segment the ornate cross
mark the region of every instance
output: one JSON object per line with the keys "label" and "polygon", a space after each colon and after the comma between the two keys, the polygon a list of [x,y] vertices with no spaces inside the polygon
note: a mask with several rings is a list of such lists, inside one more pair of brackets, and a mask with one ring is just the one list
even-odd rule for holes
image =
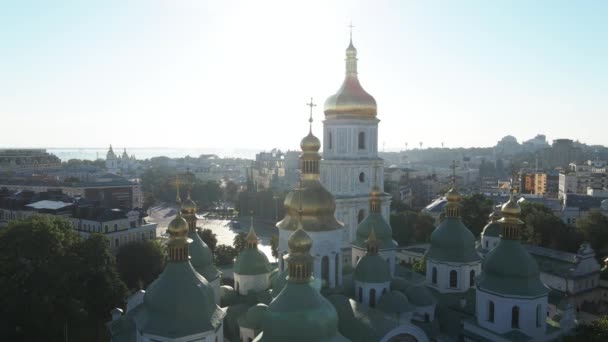
{"label": "ornate cross", "polygon": [[348,25],[350,32],[350,39],[352,42],[352,30],[355,26],[352,25],[352,19],[349,25]]}
{"label": "ornate cross", "polygon": [[309,120],[310,127],[310,131],[311,129],[313,120],[312,117],[313,107],[317,106],[315,105],[313,101],[313,100],[312,96],[310,102],[306,104],[306,105],[310,107],[310,116],[308,122]]}

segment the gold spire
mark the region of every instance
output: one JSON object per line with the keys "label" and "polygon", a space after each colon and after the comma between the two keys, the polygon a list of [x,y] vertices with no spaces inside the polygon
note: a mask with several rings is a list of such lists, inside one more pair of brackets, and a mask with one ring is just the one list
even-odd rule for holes
{"label": "gold spire", "polygon": [[249,248],[257,248],[258,240],[259,240],[255,232],[253,222],[253,212],[251,215],[251,220],[250,229],[246,238],[247,246]]}
{"label": "gold spire", "polygon": [[[189,260],[188,245],[191,240],[187,236],[189,229],[189,223],[183,218],[180,210],[178,209],[176,217],[170,222],[167,228],[167,232],[169,235],[169,240],[167,244],[168,248],[168,257],[169,261],[174,262]],[[176,199],[179,200],[179,191]]]}
{"label": "gold spire", "polygon": [[311,96],[311,101],[306,105],[310,107],[309,128],[309,134],[303,138],[300,145],[303,153],[300,156],[300,163],[302,178],[305,179],[320,179],[319,166],[321,157],[318,152],[321,146],[320,140],[312,134],[312,113],[313,107],[317,105],[313,103],[313,100]]}
{"label": "gold spire", "polygon": [[378,184],[377,175],[377,167],[378,169],[377,163],[374,163],[374,182],[370,195],[370,213],[380,213],[381,211],[381,205],[382,199],[381,201],[382,192]]}
{"label": "gold spire", "polygon": [[313,258],[310,254],[313,242],[309,235],[304,230],[302,224],[302,208],[300,205],[298,227],[288,240],[289,254],[287,257],[288,265],[288,281],[293,282],[309,282],[312,278]]}
{"label": "gold spire", "polygon": [[378,252],[378,241],[375,233],[375,229],[372,225],[368,239],[366,240],[367,248],[367,254],[372,255],[376,255]]}
{"label": "gold spire", "polygon": [[179,205],[177,206],[181,205],[181,200],[179,188],[179,177],[176,173],[176,178],[175,182],[176,186],[176,203]]}
{"label": "gold spire", "polygon": [[514,197],[514,191],[511,191],[509,200],[501,207],[502,217],[498,222],[502,225],[502,238],[509,240],[520,240],[521,228],[524,222],[520,220],[521,209]]}
{"label": "gold spire", "polygon": [[497,223],[501,216],[500,215],[497,211],[498,210],[493,210],[489,215],[490,224],[491,223]]}
{"label": "gold spire", "polygon": [[460,205],[461,197],[460,193],[456,189],[456,163],[457,162],[453,161],[451,166],[452,170],[452,179],[451,184],[452,182],[451,188],[446,194],[446,198],[448,202],[446,206],[446,217],[460,217]]}

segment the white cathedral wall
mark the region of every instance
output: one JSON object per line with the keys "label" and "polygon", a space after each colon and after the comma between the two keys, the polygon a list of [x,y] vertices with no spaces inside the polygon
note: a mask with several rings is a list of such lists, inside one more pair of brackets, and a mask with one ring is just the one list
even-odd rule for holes
{"label": "white cathedral wall", "polygon": [[249,291],[259,292],[268,289],[270,284],[269,281],[269,273],[262,274],[258,275],[240,275],[234,272],[234,285],[239,294],[243,295],[247,295]]}
{"label": "white cathedral wall", "polygon": [[[546,296],[535,298],[516,298],[496,295],[478,289],[476,292],[476,311],[477,321],[480,326],[499,334],[505,333],[513,330],[511,325],[512,321],[512,310],[515,306],[519,307],[519,330],[529,336],[535,338],[542,336],[546,328],[547,298]],[[489,313],[490,301],[494,302],[494,322],[489,322]],[[537,305],[540,308],[537,313]]]}
{"label": "white cathedral wall", "polygon": [[[466,292],[470,288],[475,286],[475,282],[470,283],[470,272],[475,271],[474,277],[476,278],[481,272],[481,262],[469,263],[448,263],[438,262],[432,259],[427,259],[426,271],[426,284],[442,293]],[[450,287],[450,272],[454,270],[457,272],[457,287]],[[433,268],[437,268],[437,282],[433,283]]]}
{"label": "white cathedral wall", "polygon": [[370,290],[375,289],[375,305],[377,305],[382,295],[390,291],[390,282],[380,283],[369,283],[365,282],[355,281],[355,300],[369,306],[372,294]]}
{"label": "white cathedral wall", "polygon": [[[313,266],[313,274],[315,278],[322,279],[322,266],[323,258],[327,256],[328,262],[328,276],[327,285],[331,288],[338,286],[342,284],[342,267],[343,263],[342,256],[342,230],[335,230],[331,231],[314,232],[306,231],[313,242],[310,254],[314,257]],[[283,256],[288,254],[288,242],[289,238],[293,232],[287,230],[279,229],[279,244],[278,249],[279,255]],[[287,263],[285,259],[279,262],[279,268],[281,272],[287,268]]]}
{"label": "white cathedral wall", "polygon": [[489,251],[493,250],[498,244],[500,240],[500,237],[488,236],[486,236],[482,234],[481,237],[482,248],[486,249]]}

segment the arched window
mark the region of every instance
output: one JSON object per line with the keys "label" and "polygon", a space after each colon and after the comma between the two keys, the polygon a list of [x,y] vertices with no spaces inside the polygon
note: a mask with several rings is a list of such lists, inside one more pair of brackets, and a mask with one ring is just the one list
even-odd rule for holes
{"label": "arched window", "polygon": [[360,209],[362,210],[359,210],[357,219],[359,224],[360,223],[361,223],[365,217],[365,213],[364,209]]}
{"label": "arched window", "polygon": [[238,281],[236,283],[236,292],[239,293],[239,290],[240,286],[238,285],[240,285]]}
{"label": "arched window", "polygon": [[475,284],[475,270],[471,270],[470,273],[470,287],[473,287]]}
{"label": "arched window", "polygon": [[359,303],[360,302],[364,301],[363,300],[363,296],[362,298],[363,294],[362,287],[359,287],[358,292]]}
{"label": "arched window", "polygon": [[541,312],[542,308],[541,304],[537,304],[536,309],[536,327],[541,327],[542,314]]}
{"label": "arched window", "polygon": [[365,143],[365,132],[359,132],[358,137],[358,149],[361,150],[365,149],[366,144]]}
{"label": "arched window", "polygon": [[331,150],[333,147],[333,143],[332,134],[333,133],[329,132],[328,137],[328,148]]}
{"label": "arched window", "polygon": [[360,183],[364,183],[365,181],[365,173],[363,172],[362,171],[359,175],[359,179]]}
{"label": "arched window", "polygon": [[456,271],[455,270],[451,270],[449,274],[449,286],[452,288],[456,288],[458,285],[458,275]]}
{"label": "arched window", "polygon": [[116,225],[118,224],[114,224],[114,231],[117,231],[118,226]]}
{"label": "arched window", "polygon": [[370,288],[369,299],[369,306],[373,308],[375,307],[376,299],[376,290],[372,288],[371,290]]}
{"label": "arched window", "polygon": [[437,284],[437,271],[436,267],[433,267],[432,270],[432,284]]}
{"label": "arched window", "polygon": [[485,242],[485,247],[488,248],[489,242],[487,239]]}
{"label": "arched window", "polygon": [[105,233],[108,233],[108,227],[109,226],[105,225]]}
{"label": "arched window", "polygon": [[329,260],[328,256],[324,256],[322,259],[322,268],[321,272],[322,276],[323,286],[328,286],[329,284]]}
{"label": "arched window", "polygon": [[494,310],[495,310],[493,301],[489,301],[488,306],[488,321],[490,322],[494,322]]}
{"label": "arched window", "polygon": [[512,318],[511,325],[513,329],[515,329],[519,328],[519,308],[518,306],[514,306],[512,309]]}

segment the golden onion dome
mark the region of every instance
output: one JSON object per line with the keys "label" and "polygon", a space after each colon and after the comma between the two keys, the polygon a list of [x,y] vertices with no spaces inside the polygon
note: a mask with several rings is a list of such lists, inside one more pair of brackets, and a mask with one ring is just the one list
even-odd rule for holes
{"label": "golden onion dome", "polygon": [[521,209],[519,205],[512,195],[511,194],[509,201],[508,201],[502,206],[501,211],[502,212],[504,216],[517,217],[521,214]]}
{"label": "golden onion dome", "polygon": [[375,99],[368,93],[364,90],[359,81],[357,75],[357,49],[353,46],[352,39],[346,51],[346,76],[340,89],[326,100],[324,106],[324,112],[326,116],[330,118],[359,119],[372,119],[376,118],[377,112],[377,105]]}
{"label": "golden onion dome", "polygon": [[461,196],[459,192],[454,188],[456,187],[452,187],[446,194],[446,200],[449,202],[460,202],[461,198]]}
{"label": "golden onion dome", "polygon": [[302,225],[300,223],[297,230],[292,234],[288,240],[288,245],[290,254],[308,254],[312,246],[313,241],[307,233],[302,229]]}
{"label": "golden onion dome", "polygon": [[287,194],[284,203],[285,208],[287,212],[283,220],[276,224],[279,229],[296,230],[300,217],[305,231],[326,231],[340,229],[344,226],[336,220],[335,215],[336,204],[333,195],[326,189],[321,184],[318,180],[303,180],[301,189],[294,189]]}
{"label": "golden onion dome", "polygon": [[185,237],[188,233],[189,227],[187,221],[183,218],[181,212],[180,214],[179,210],[176,216],[169,224],[167,228],[167,231],[171,237]]}
{"label": "golden onion dome", "polygon": [[191,198],[190,194],[188,194],[188,196],[186,200],[181,204],[181,210],[182,214],[188,214],[193,215],[191,214],[196,214],[197,210],[197,206],[196,204]]}
{"label": "golden onion dome", "polygon": [[319,139],[310,132],[309,133],[309,134],[301,140],[300,146],[303,152],[318,152],[321,147],[321,143]]}

